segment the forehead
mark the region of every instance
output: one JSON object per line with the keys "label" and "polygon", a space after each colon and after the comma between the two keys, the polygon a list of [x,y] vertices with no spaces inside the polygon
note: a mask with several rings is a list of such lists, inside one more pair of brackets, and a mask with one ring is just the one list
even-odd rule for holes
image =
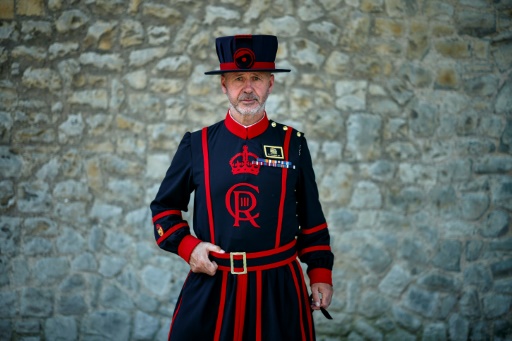
{"label": "forehead", "polygon": [[222,76],[231,79],[242,77],[253,77],[255,76],[261,78],[266,78],[270,77],[271,73],[269,72],[260,72],[253,71],[249,72],[229,72],[222,74]]}

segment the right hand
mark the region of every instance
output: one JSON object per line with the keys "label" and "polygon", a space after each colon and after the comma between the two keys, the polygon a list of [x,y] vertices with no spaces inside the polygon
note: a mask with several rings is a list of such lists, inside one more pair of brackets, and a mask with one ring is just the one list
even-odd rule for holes
{"label": "right hand", "polygon": [[218,266],[216,262],[209,259],[209,253],[212,252],[225,253],[219,246],[206,242],[200,242],[194,249],[191,254],[189,262],[190,267],[192,272],[197,273],[204,273],[212,276],[216,273]]}

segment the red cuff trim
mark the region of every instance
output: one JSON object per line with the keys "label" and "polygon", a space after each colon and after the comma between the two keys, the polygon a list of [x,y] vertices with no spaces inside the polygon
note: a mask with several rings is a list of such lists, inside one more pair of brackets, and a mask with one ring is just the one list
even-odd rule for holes
{"label": "red cuff trim", "polygon": [[324,223],[322,224],[312,228],[304,229],[302,231],[303,234],[312,234],[316,232],[320,231],[326,228],[327,228],[327,223]]}
{"label": "red cuff trim", "polygon": [[172,215],[176,215],[180,217],[180,219],[182,215],[180,210],[166,210],[168,211],[164,211],[156,215],[152,218],[154,223],[160,219],[167,216]]}
{"label": "red cuff trim", "polygon": [[314,246],[306,248],[303,249],[299,251],[299,257],[300,257],[307,253],[317,251],[331,251],[331,249],[329,245],[322,245],[318,246]]}
{"label": "red cuff trim", "polygon": [[198,244],[202,241],[192,235],[188,235],[184,237],[179,245],[178,250],[178,255],[181,257],[188,263],[190,259],[190,256],[193,251]]}
{"label": "red cuff trim", "polygon": [[314,268],[316,269],[311,269],[308,273],[308,274],[310,281],[310,285],[317,283],[324,283],[328,284],[332,286],[332,271],[328,269],[322,268]]}

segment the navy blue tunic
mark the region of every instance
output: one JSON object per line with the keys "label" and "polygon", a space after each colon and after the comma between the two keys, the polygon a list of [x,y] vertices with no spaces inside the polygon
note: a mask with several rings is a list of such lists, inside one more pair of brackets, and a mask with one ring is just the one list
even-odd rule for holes
{"label": "navy blue tunic", "polygon": [[[303,134],[291,128],[269,120],[266,115],[261,121],[250,127],[239,125],[228,113],[226,119],[202,130],[185,134],[154,200],[151,204],[156,242],[162,249],[178,254],[188,262],[193,248],[202,240],[218,245],[227,252],[265,253],[269,250],[282,250],[279,266],[271,268],[261,267],[242,275],[230,273],[229,265],[221,266],[214,276],[189,272],[176,306],[169,336],[169,340],[314,340],[314,332],[308,295],[301,267],[295,255],[306,264],[311,284],[319,282],[332,284],[331,276],[333,256],[329,246],[329,233],[321,207],[309,150]],[[195,237],[191,235],[188,223],[182,219],[181,212],[187,211],[192,192],[195,196],[193,222]]]}

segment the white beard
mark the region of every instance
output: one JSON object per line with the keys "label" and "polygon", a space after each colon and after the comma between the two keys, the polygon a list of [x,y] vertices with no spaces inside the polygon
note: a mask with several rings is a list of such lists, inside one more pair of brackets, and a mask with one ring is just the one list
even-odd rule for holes
{"label": "white beard", "polygon": [[[261,99],[263,100],[262,101],[258,101],[259,105],[257,107],[251,108],[243,108],[241,105],[237,104],[233,104],[230,100],[230,108],[235,110],[239,113],[244,116],[253,116],[259,114],[265,110],[266,101],[270,93],[268,91],[265,97]],[[251,99],[256,99],[256,97],[252,96],[246,96]],[[239,98],[238,97],[238,101],[245,99],[243,96]]]}
{"label": "white beard", "polygon": [[243,108],[239,105],[234,105],[230,102],[230,108],[233,109],[239,113],[244,116],[253,116],[258,114],[265,110],[265,103],[263,103],[253,108]]}

